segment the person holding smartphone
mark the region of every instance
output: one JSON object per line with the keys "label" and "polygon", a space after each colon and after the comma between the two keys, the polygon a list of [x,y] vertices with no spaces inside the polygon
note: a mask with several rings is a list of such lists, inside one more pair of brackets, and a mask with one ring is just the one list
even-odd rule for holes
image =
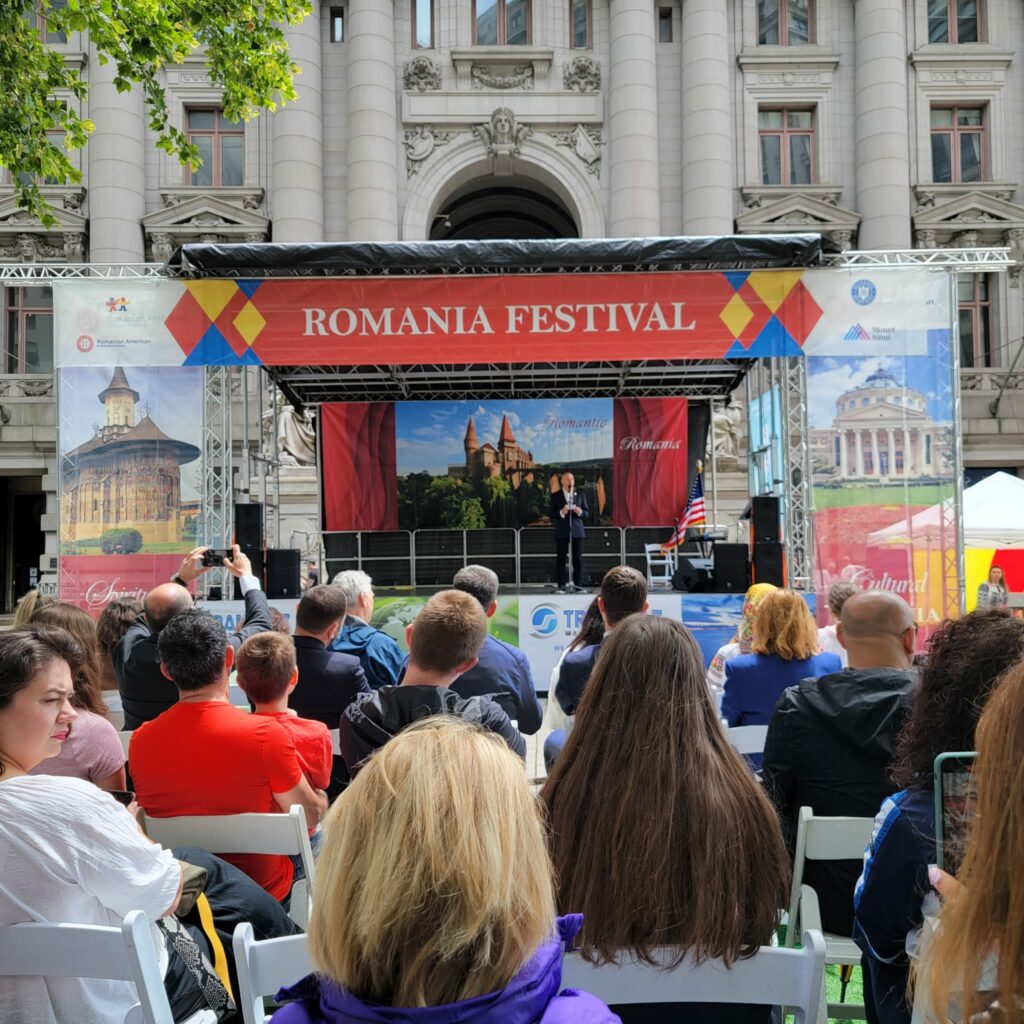
{"label": "person holding smartphone", "polygon": [[900,791],[882,802],[854,896],[855,915],[853,939],[861,949],[868,1024],[910,1024],[912,1009],[906,997],[910,960],[906,951],[908,936],[920,929],[923,919],[922,901],[931,890],[928,866],[936,864],[936,825],[934,787],[934,761],[943,752],[975,750],[975,731],[979,718],[999,679],[1024,656],[1024,621],[999,611],[976,611],[960,619],[946,622],[929,640],[928,658],[897,749],[892,775]]}

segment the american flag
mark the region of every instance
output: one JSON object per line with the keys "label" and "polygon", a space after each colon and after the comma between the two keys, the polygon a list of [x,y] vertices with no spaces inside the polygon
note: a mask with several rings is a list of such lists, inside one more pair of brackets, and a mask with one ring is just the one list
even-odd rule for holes
{"label": "american flag", "polygon": [[674,528],[673,534],[662,546],[662,550],[667,551],[678,547],[685,539],[686,530],[693,527],[704,526],[706,522],[703,483],[702,465],[698,463],[696,476],[685,508],[682,515]]}

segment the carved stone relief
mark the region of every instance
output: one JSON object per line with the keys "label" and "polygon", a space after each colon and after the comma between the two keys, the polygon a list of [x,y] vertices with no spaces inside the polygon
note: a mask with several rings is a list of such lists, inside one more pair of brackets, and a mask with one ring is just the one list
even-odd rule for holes
{"label": "carved stone relief", "polygon": [[405,89],[411,91],[423,92],[441,89],[441,69],[439,65],[428,57],[422,55],[413,58],[404,64],[403,71],[403,81]]}
{"label": "carved stone relief", "polygon": [[594,58],[584,55],[578,55],[564,64],[563,75],[563,84],[565,89],[582,93],[599,91],[601,84],[601,74],[600,65]]}
{"label": "carved stone relief", "polygon": [[550,133],[559,145],[568,147],[585,166],[588,172],[598,177],[600,171],[601,151],[600,153],[601,137],[599,129],[587,127],[581,124],[577,124],[570,130],[566,132],[556,132]]}
{"label": "carved stone relief", "polygon": [[437,148],[446,144],[454,137],[454,133],[448,132],[435,131],[431,125],[421,125],[413,129],[406,130],[403,137],[403,144],[406,154],[406,168],[407,176],[413,176],[419,172],[421,164],[434,153]]}
{"label": "carved stone relief", "polygon": [[494,72],[486,66],[474,64],[471,69],[471,76],[472,88],[476,90],[485,89],[515,89],[532,90],[534,86],[534,68],[532,64],[514,66],[509,74],[500,74]]}
{"label": "carved stone relief", "polygon": [[482,141],[488,153],[495,157],[509,157],[518,155],[522,145],[532,134],[532,128],[518,122],[513,111],[507,107],[498,107],[493,112],[489,120],[473,128],[473,134]]}

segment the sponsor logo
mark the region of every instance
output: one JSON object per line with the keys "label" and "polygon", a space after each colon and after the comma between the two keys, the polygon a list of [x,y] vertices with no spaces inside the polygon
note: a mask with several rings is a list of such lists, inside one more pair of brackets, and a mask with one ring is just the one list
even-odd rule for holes
{"label": "sponsor logo", "polygon": [[540,639],[551,637],[557,630],[559,617],[557,608],[549,603],[536,606],[531,617],[531,636]]}
{"label": "sponsor logo", "polygon": [[683,443],[678,439],[644,439],[634,436],[621,437],[618,447],[620,451],[677,450],[681,449]]}
{"label": "sponsor logo", "polygon": [[106,308],[109,313],[120,312],[127,312],[127,309],[129,300],[124,296],[117,298],[111,296],[106,302]]}
{"label": "sponsor logo", "polygon": [[95,347],[95,340],[90,335],[82,334],[76,340],[76,348],[83,353],[88,353]]}
{"label": "sponsor logo", "polygon": [[844,340],[851,341],[859,340],[864,341],[871,340],[871,336],[865,328],[861,324],[857,323],[850,328],[844,336]]}
{"label": "sponsor logo", "polygon": [[868,306],[873,302],[877,294],[876,286],[870,280],[862,279],[855,282],[851,288],[851,295],[855,303],[861,306]]}
{"label": "sponsor logo", "polygon": [[104,607],[112,600],[119,598],[137,597],[142,601],[149,589],[144,587],[140,588],[123,587],[119,577],[115,577],[111,580],[97,580],[90,584],[84,594],[85,601],[89,610],[100,609]]}

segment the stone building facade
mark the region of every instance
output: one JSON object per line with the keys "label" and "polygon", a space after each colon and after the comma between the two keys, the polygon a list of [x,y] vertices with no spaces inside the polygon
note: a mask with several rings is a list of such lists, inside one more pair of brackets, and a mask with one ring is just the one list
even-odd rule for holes
{"label": "stone building facade", "polygon": [[518,444],[507,416],[503,416],[497,448],[490,443],[480,444],[473,418],[469,418],[464,438],[465,464],[449,466],[449,475],[455,478],[496,478],[509,479],[517,488],[523,471],[535,468],[532,452],[525,450]]}
{"label": "stone building facade", "polygon": [[[1020,279],[1024,253],[1024,8],[1015,0],[379,0],[319,0],[315,14],[287,33],[301,69],[299,102],[240,126],[225,121],[201,56],[165,71],[171,115],[208,157],[192,174],[152,145],[141,95],[117,93],[112,72],[78,35],[52,44],[83,69],[91,91],[81,107],[97,129],[80,154],[81,185],[44,187],[59,215],[53,228],[32,222],[14,208],[10,186],[0,183],[0,262],[136,263],[162,260],[187,241],[300,241],[452,238],[689,235],[817,230],[837,249],[1008,245],[1017,261],[1009,275],[967,275],[960,280],[966,466],[976,470],[1024,465],[1024,373],[1008,373],[1024,334]],[[8,286],[3,291],[4,363],[0,386],[0,605],[25,586],[33,557],[45,569],[56,548],[56,484],[48,288]],[[13,545],[16,506],[34,496],[39,517],[39,541]],[[298,518],[316,520],[312,497]]]}

